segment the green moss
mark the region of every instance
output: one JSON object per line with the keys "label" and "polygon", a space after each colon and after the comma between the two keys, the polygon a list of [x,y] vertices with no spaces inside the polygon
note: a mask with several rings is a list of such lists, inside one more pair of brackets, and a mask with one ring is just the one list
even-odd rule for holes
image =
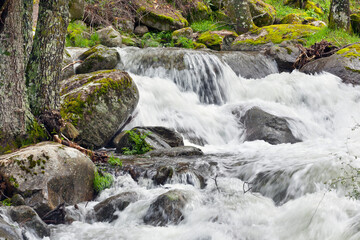
{"label": "green moss", "polygon": [[345,48],[344,48],[338,51],[336,54],[341,55],[344,57],[351,58],[360,58],[360,44],[355,44]]}
{"label": "green moss", "polygon": [[280,43],[284,41],[296,39],[306,37],[311,35],[315,33],[321,29],[313,26],[297,24],[289,25],[291,24],[282,24],[280,25],[273,25],[264,27],[252,30],[249,33],[252,37],[242,40],[235,41],[233,44],[235,45],[242,44],[249,44],[253,45],[264,44],[271,42],[276,44]]}
{"label": "green moss", "polygon": [[95,192],[98,193],[107,188],[111,187],[114,181],[114,179],[112,175],[108,173],[104,173],[100,171],[96,170],[95,169],[94,176],[94,180],[93,184]]}
{"label": "green moss", "polygon": [[305,10],[313,11],[317,14],[321,16],[322,15],[324,14],[323,10],[319,7],[314,2],[310,1],[306,1],[305,8],[304,6]]}
{"label": "green moss", "polygon": [[205,44],[208,47],[216,50],[220,50],[221,45],[223,41],[223,37],[215,33],[212,33],[211,30],[200,35],[197,42]]}
{"label": "green moss", "polygon": [[360,74],[360,70],[349,68],[351,67],[346,67],[344,68],[353,72],[358,73]]}
{"label": "green moss", "polygon": [[294,13],[286,15],[283,19],[281,19],[280,23],[283,24],[302,24],[303,19],[301,18],[300,14],[297,14]]}

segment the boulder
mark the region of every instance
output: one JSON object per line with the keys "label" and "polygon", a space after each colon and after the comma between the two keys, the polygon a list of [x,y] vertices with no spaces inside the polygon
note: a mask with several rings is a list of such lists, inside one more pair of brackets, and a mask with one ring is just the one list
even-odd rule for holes
{"label": "boulder", "polygon": [[311,1],[307,0],[306,2],[305,0],[305,4],[304,8],[306,11],[310,11],[314,12],[320,16],[324,15],[324,12],[319,5],[320,4],[317,4]]}
{"label": "boulder", "polygon": [[340,50],[334,54],[330,56],[325,58],[321,58],[310,62],[304,65],[299,71],[306,73],[311,74],[319,73],[325,71],[333,74],[341,78],[344,83],[348,83],[356,85],[360,85],[360,44],[354,44]]}
{"label": "boulder", "polygon": [[177,190],[171,190],[159,196],[150,206],[143,220],[147,224],[155,226],[164,226],[168,224],[179,224],[184,218],[182,211],[185,205],[187,200],[185,194]]}
{"label": "boulder", "polygon": [[302,24],[304,20],[304,19],[300,14],[292,13],[290,14],[289,14],[285,16],[280,20],[280,24]]}
{"label": "boulder", "polygon": [[124,192],[108,198],[94,206],[95,217],[97,221],[106,222],[111,222],[117,219],[119,217],[116,215],[114,215],[115,212],[124,210],[129,204],[137,201],[139,197],[137,193],[135,192]]}
{"label": "boulder", "polygon": [[75,70],[73,64],[72,66],[73,60],[70,54],[67,49],[64,49],[63,60],[61,66],[62,70],[61,72],[61,76],[60,78],[61,80],[66,79],[74,75],[75,75]]}
{"label": "boulder", "polygon": [[69,3],[69,9],[70,19],[73,20],[82,20],[84,15],[85,7],[85,0],[70,0]]}
{"label": "boulder", "polygon": [[203,152],[198,148],[190,146],[184,146],[182,147],[177,147],[162,149],[153,150],[149,152],[148,152],[143,156],[152,157],[177,157],[184,156],[188,157],[193,156],[199,156],[203,155]]}
{"label": "boulder", "polygon": [[187,28],[184,28],[177,30],[172,33],[172,38],[173,40],[177,40],[181,37],[186,37],[184,38],[192,39],[193,33],[193,29],[189,27],[185,27]]}
{"label": "boulder", "polygon": [[108,26],[108,27],[101,29],[96,32],[98,34],[99,38],[101,44],[108,47],[121,47],[122,45],[122,38],[119,32],[115,30],[112,26]]}
{"label": "boulder", "polygon": [[49,236],[50,236],[50,230],[48,226],[42,221],[38,215],[31,207],[27,206],[19,206],[15,207],[9,207],[8,212],[9,215],[12,220],[13,221],[18,223],[24,227],[29,231],[35,233],[38,237],[43,238]]}
{"label": "boulder", "polygon": [[0,239],[9,240],[16,240],[23,239],[21,235],[21,230],[12,225],[8,223],[0,216]]}
{"label": "boulder", "polygon": [[[301,141],[294,137],[289,127],[286,119],[275,116],[264,111],[259,108],[255,107],[247,111],[244,116],[242,116],[240,120],[243,124],[245,128],[245,141],[263,140],[273,145],[285,143],[295,143]],[[237,115],[238,113],[233,112]]]}
{"label": "boulder", "polygon": [[76,75],[69,79],[61,83],[61,108],[60,112],[63,118],[73,124],[80,133],[76,139],[79,144],[88,148],[99,148],[104,146],[112,137],[117,131],[119,127],[129,116],[134,110],[139,100],[139,96],[138,89],[128,73],[117,70],[106,70],[86,74]]}
{"label": "boulder", "polygon": [[237,37],[233,43],[232,42],[231,50],[240,51],[247,51],[261,50],[263,49],[285,41],[294,40],[309,36],[315,33],[320,30],[320,28],[308,25],[294,24],[281,24],[279,25],[273,25],[255,29],[251,30],[248,32]]}
{"label": "boulder", "polygon": [[101,45],[98,45],[91,48],[79,56],[79,60],[83,61],[80,65],[76,67],[76,74],[80,74],[94,72],[94,71],[103,70],[114,69],[118,63],[120,59],[119,53],[118,53],[116,49],[111,49]]}
{"label": "boulder", "polygon": [[280,44],[272,46],[265,51],[265,54],[273,58],[276,62],[278,66],[279,71],[282,72],[290,72],[294,70],[294,64],[300,54],[300,51],[298,47],[296,47],[295,43],[291,42],[284,42]]}
{"label": "boulder", "polygon": [[140,3],[140,5],[137,10],[137,12],[141,17],[139,18],[141,23],[147,26],[155,29],[159,31],[172,31],[183,28],[188,26],[188,21],[181,15],[180,11],[174,9],[172,5],[168,4],[162,6],[149,4],[144,1]]}
{"label": "boulder", "polygon": [[187,20],[191,22],[195,21],[199,21],[207,19],[210,19],[212,11],[209,5],[209,1],[201,0],[179,0],[175,1],[171,0],[167,0],[168,3],[174,5],[176,9],[182,10],[181,11],[183,15]]}
{"label": "boulder", "polygon": [[238,35],[234,32],[225,30],[220,30],[222,31],[208,31],[204,33],[203,33],[199,36],[197,41],[204,44],[209,48],[215,50],[219,50],[217,51],[224,50],[228,48],[226,46],[225,49],[224,49],[223,45],[225,42],[225,45],[229,45],[231,44],[232,41],[236,39]]}
{"label": "boulder", "polygon": [[276,12],[275,8],[271,5],[263,2],[264,1],[258,0],[250,0],[248,1],[251,14],[252,15],[254,24],[258,27],[261,27],[271,25],[274,23],[275,19]]}
{"label": "boulder", "polygon": [[133,20],[124,18],[125,19],[117,18],[115,22],[113,22],[113,23],[117,29],[119,29],[124,32],[132,33],[134,30],[135,26],[135,22]]}
{"label": "boulder", "polygon": [[0,156],[0,173],[7,184],[6,188],[10,190],[14,193],[20,193],[25,199],[26,204],[34,209],[41,217],[50,211],[56,208],[60,203],[75,204],[80,202],[92,200],[93,196],[93,185],[95,166],[89,158],[78,150],[53,142],[44,142],[36,145],[21,149],[19,151]]}
{"label": "boulder", "polygon": [[147,26],[140,25],[142,26],[137,26],[134,31],[134,35],[135,34],[141,37],[147,33],[149,32],[149,30]]}
{"label": "boulder", "polygon": [[19,206],[26,205],[24,198],[19,194],[14,194],[16,195],[12,196],[11,201],[11,206]]}
{"label": "boulder", "polygon": [[355,13],[357,14],[352,14],[351,17],[350,15],[351,25],[353,32],[359,35],[360,35],[360,13]]}

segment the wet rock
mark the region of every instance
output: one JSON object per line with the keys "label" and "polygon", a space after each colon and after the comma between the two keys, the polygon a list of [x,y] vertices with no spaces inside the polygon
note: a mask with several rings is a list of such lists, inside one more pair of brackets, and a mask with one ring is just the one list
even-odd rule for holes
{"label": "wet rock", "polygon": [[163,166],[158,168],[156,174],[153,179],[156,185],[164,185],[167,181],[167,180],[173,176],[174,171],[172,167],[169,167]]}
{"label": "wet rock", "polygon": [[42,218],[45,223],[50,224],[64,224],[65,222],[66,212],[65,207],[65,203],[63,203],[59,205],[53,210],[52,210],[44,215]]}
{"label": "wet rock", "polygon": [[358,85],[360,84],[360,44],[354,44],[352,45],[340,50],[334,54],[329,57],[317,59],[308,63],[301,68],[300,71],[309,74],[313,74],[323,72],[323,71],[331,73],[341,78],[344,83],[348,83]]}
{"label": "wet rock", "polygon": [[298,47],[296,47],[294,43],[290,42],[284,42],[276,46],[273,46],[269,48],[265,51],[265,54],[273,58],[276,62],[278,66],[279,71],[282,72],[290,72],[294,70],[294,64],[300,53],[300,51]]}
{"label": "wet rock", "polygon": [[64,119],[72,123],[79,132],[79,136],[75,140],[81,145],[90,148],[99,148],[104,146],[112,137],[117,131],[122,122],[124,122],[134,110],[137,105],[139,98],[139,94],[136,85],[127,73],[117,70],[105,70],[87,74],[77,75],[61,83],[61,114]]}
{"label": "wet rock", "polygon": [[121,47],[122,45],[122,38],[119,32],[115,30],[112,26],[108,26],[108,27],[101,29],[96,32],[98,34],[99,38],[101,44],[108,47]]}
{"label": "wet rock", "polygon": [[24,199],[20,194],[16,194],[12,196],[11,201],[11,205],[14,206],[19,206],[24,205],[26,204]]}
{"label": "wet rock", "polygon": [[20,230],[16,228],[8,223],[0,216],[0,237],[1,239],[10,240],[18,240],[23,239],[23,238],[20,233]]}
{"label": "wet rock", "polygon": [[48,236],[50,236],[50,230],[48,226],[42,221],[38,215],[31,207],[27,206],[18,206],[14,207],[11,207],[7,210],[10,216],[13,221],[18,223],[25,227],[28,231],[34,232],[38,237],[42,238]]}
{"label": "wet rock", "polygon": [[135,34],[141,37],[145,34],[149,32],[149,30],[147,26],[143,26],[143,25],[141,26],[137,26],[134,31],[134,35]]}
{"label": "wet rock", "polygon": [[171,190],[159,196],[155,201],[155,202],[151,204],[144,218],[144,223],[155,226],[164,226],[168,224],[179,224],[184,218],[182,211],[187,201],[185,195],[181,192],[177,190]]}
{"label": "wet rock", "polygon": [[[134,131],[138,134],[143,134],[141,135],[147,134],[145,141],[150,145],[151,145],[153,150],[169,148],[173,147],[184,146],[183,139],[181,135],[174,130],[163,127],[136,127],[131,130]],[[131,140],[129,135],[126,131],[121,133],[116,137],[114,139],[114,144],[117,148],[116,152],[122,152],[123,147],[131,148],[134,143]]]}
{"label": "wet rock", "polygon": [[97,221],[106,222],[111,222],[117,219],[119,217],[113,214],[116,213],[114,212],[124,210],[129,204],[137,201],[138,199],[138,194],[134,192],[124,192],[126,193],[121,193],[117,195],[110,197],[94,206],[95,216]]}
{"label": "wet rock", "polygon": [[24,197],[26,204],[34,209],[41,217],[48,212],[56,208],[60,203],[75,204],[80,202],[92,200],[93,196],[93,183],[95,166],[88,157],[76,149],[52,142],[44,142],[36,145],[24,148],[16,152],[0,156],[0,171],[3,176],[11,185],[15,193],[19,193]]}
{"label": "wet rock", "polygon": [[70,0],[69,3],[69,9],[70,19],[73,20],[82,20],[84,15],[85,7],[85,0]]}
{"label": "wet rock", "polygon": [[249,141],[262,140],[274,145],[284,143],[295,143],[301,141],[294,137],[289,127],[286,119],[275,116],[268,113],[259,108],[255,107],[246,112],[244,116],[239,120],[244,124],[245,130],[245,141]]}
{"label": "wet rock", "polygon": [[115,49],[111,49],[101,45],[98,45],[91,48],[79,56],[79,60],[83,61],[80,65],[76,67],[76,74],[81,74],[88,73],[100,70],[103,70],[114,69],[118,63],[120,59],[119,53]]}
{"label": "wet rock", "polygon": [[182,147],[177,147],[165,149],[160,149],[151,151],[145,154],[144,156],[155,157],[165,157],[163,156],[171,157],[188,156],[186,157],[195,156],[199,156],[203,155],[203,152],[198,148],[190,146],[184,146]]}

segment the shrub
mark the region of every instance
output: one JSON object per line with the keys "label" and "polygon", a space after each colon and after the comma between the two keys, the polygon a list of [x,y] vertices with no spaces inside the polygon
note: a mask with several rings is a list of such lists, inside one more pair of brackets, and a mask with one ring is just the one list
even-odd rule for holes
{"label": "shrub", "polygon": [[67,30],[66,42],[66,46],[69,47],[91,47],[96,45],[100,43],[98,34],[96,33],[91,34],[91,32],[89,28],[83,23],[76,21],[70,23]]}
{"label": "shrub", "polygon": [[129,135],[129,136],[130,141],[132,144],[131,148],[125,147],[121,150],[123,150],[123,154],[127,155],[142,154],[152,150],[152,146],[145,141],[146,137],[150,134],[152,134],[150,132],[142,134],[143,133],[138,133],[133,130],[128,130],[130,131],[126,131]]}
{"label": "shrub", "polygon": [[115,157],[112,155],[111,155],[108,160],[108,163],[113,166],[120,166],[120,167],[122,166],[122,162],[119,158]]}
{"label": "shrub", "polygon": [[112,184],[114,180],[113,176],[111,174],[103,172],[99,170],[95,170],[94,185],[94,189],[96,193],[100,193],[103,190],[110,187]]}

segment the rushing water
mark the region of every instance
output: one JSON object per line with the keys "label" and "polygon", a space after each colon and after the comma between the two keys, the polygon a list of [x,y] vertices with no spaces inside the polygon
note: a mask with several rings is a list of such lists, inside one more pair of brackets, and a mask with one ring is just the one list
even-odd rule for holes
{"label": "rushing water", "polygon": [[[206,52],[176,50],[165,52],[155,49],[130,49],[119,49],[122,63],[118,66],[130,72],[139,89],[140,99],[136,117],[128,128],[141,125],[171,127],[182,133],[187,142],[199,143],[206,156],[191,160],[196,166],[208,167],[206,187],[202,189],[196,184],[188,184],[174,180],[163,186],[155,186],[145,179],[135,182],[129,175],[119,176],[112,188],[106,190],[92,203],[79,205],[80,211],[69,207],[78,220],[71,224],[54,227],[51,239],[156,239],[223,240],[227,239],[256,240],[325,240],[350,240],[360,239],[360,201],[350,199],[345,196],[352,188],[338,184],[330,191],[328,182],[342,175],[349,166],[360,167],[357,157],[360,153],[360,88],[342,84],[340,79],[328,73],[312,76],[298,72],[278,74],[271,60],[256,58],[265,73],[273,73],[261,79],[246,79],[237,75],[222,57]],[[243,114],[253,106],[257,106],[269,113],[286,118],[294,135],[303,141],[295,144],[271,145],[262,141],[244,142],[242,126],[232,112],[237,111]],[[142,220],[150,204],[161,194],[171,189],[178,189],[184,192],[189,199],[184,211],[184,220],[178,225],[159,227],[145,225]],[[96,203],[116,194],[133,190],[139,194],[140,200],[131,204],[123,212],[118,212],[119,218],[111,223],[92,223],[85,219]],[[242,68],[254,68],[250,65]]]}

